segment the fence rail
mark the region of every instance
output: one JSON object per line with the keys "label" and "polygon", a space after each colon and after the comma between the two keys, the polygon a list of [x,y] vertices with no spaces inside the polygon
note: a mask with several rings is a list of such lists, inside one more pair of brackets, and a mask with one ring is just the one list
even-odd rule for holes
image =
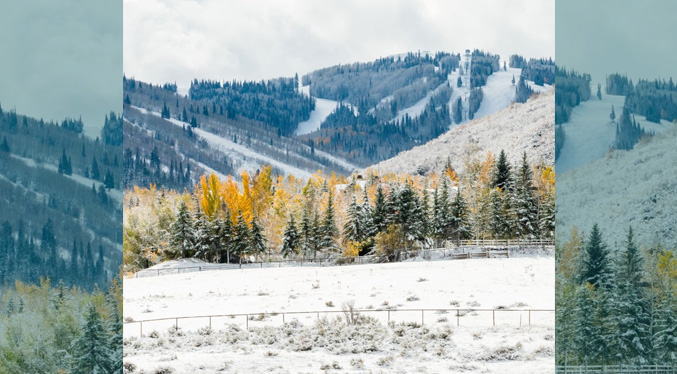
{"label": "fence rail", "polygon": [[[449,243],[443,248],[408,251],[400,252],[399,258],[404,259],[420,256],[425,259],[430,260],[433,254],[438,254],[444,258],[457,259],[503,257],[509,257],[509,249],[517,249],[540,248],[554,246],[554,241],[542,240],[521,241],[517,240],[465,240],[455,244]],[[173,268],[146,269],[136,272],[133,276],[134,278],[201,271],[261,267],[279,267],[283,265],[294,264],[301,266],[308,265],[327,266],[332,265],[365,264],[389,262],[390,256],[365,255],[356,257],[332,257],[310,258],[302,257],[278,260],[249,261],[242,263],[210,264]],[[477,252],[478,248],[484,252]]]}
{"label": "fence rail", "polygon": [[663,365],[642,365],[638,366],[624,365],[608,365],[604,366],[556,366],[556,373],[559,374],[677,374],[677,366]]}
{"label": "fence rail", "polygon": [[[139,336],[143,336],[144,324],[148,325],[155,322],[170,322],[163,324],[164,328],[174,327],[179,329],[181,321],[192,320],[203,320],[203,323],[191,327],[195,328],[212,327],[214,318],[231,318],[244,317],[246,329],[249,329],[250,321],[260,321],[267,317],[281,316],[277,324],[287,322],[287,316],[296,316],[303,315],[314,316],[319,320],[320,316],[337,315],[367,315],[380,314],[389,323],[398,314],[410,313],[402,322],[420,322],[422,326],[426,323],[426,313],[444,313],[455,312],[454,316],[457,327],[461,325],[461,319],[467,315],[476,312],[491,313],[491,326],[497,326],[497,314],[510,312],[519,314],[519,322],[513,321],[509,324],[522,326],[523,325],[532,326],[532,314],[539,313],[548,313],[554,315],[555,309],[485,309],[463,308],[420,308],[418,309],[357,309],[347,310],[297,311],[250,313],[239,313],[210,315],[170,317],[132,321],[126,321],[122,324],[127,325],[139,324]],[[546,324],[554,326],[554,318],[552,323]],[[521,320],[524,314],[526,321]],[[411,317],[413,312],[417,317]],[[483,325],[489,326],[489,322]]]}

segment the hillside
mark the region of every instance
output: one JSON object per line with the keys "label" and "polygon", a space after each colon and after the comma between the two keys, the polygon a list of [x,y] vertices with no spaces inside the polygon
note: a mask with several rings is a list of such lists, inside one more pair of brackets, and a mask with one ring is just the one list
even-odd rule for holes
{"label": "hillside", "polygon": [[[556,162],[556,170],[558,174],[562,173],[603,157],[614,143],[616,131],[616,124],[611,122],[609,117],[612,105],[619,117],[625,101],[625,96],[604,94],[601,100],[595,97],[581,103],[572,110],[568,122],[561,125],[565,135],[565,140],[559,157]],[[635,118],[643,129],[648,132],[660,133],[669,127],[670,122],[663,120],[658,123],[647,121],[644,116],[636,115]]]}
{"label": "hillside", "polygon": [[66,119],[60,123],[46,122],[12,112],[0,112],[0,240],[0,285],[17,280],[37,283],[40,277],[50,277],[55,283],[59,281],[84,287],[103,286],[117,273],[121,260],[122,234],[122,160],[122,127],[121,118],[113,113],[106,117],[101,139],[92,139],[82,134],[83,125],[80,120]]}
{"label": "hillside", "polygon": [[503,149],[512,163],[519,161],[525,151],[532,163],[544,162],[549,165],[554,164],[554,91],[550,90],[529,100],[524,104],[513,103],[509,108],[456,127],[426,144],[401,153],[395,157],[375,165],[372,169],[383,172],[401,172],[413,174],[417,173],[442,170],[449,158],[453,167],[461,173],[465,169],[464,160],[469,156],[483,156],[487,152],[497,155]]}
{"label": "hillside", "polygon": [[[522,69],[501,67],[504,63],[499,56],[477,50],[462,54],[442,52],[406,53],[378,59],[371,62],[332,66],[291,78],[279,78],[266,81],[232,81],[194,80],[187,95],[180,94],[175,84],[155,85],[124,77],[123,82],[125,97],[125,187],[153,183],[170,188],[181,189],[191,187],[202,173],[215,172],[220,175],[239,175],[242,170],[253,172],[262,164],[272,164],[274,174],[306,177],[318,170],[348,174],[357,169],[372,165],[436,138],[454,126],[495,112],[510,105],[515,97],[516,85],[511,80],[519,78]],[[534,91],[550,90],[550,86],[537,86],[528,80]]]}
{"label": "hillside", "polygon": [[576,226],[587,233],[591,230],[594,223],[598,223],[606,241],[610,245],[623,242],[629,226],[633,227],[636,240],[640,245],[650,245],[657,237],[663,244],[672,245],[677,241],[677,229],[674,224],[674,218],[677,214],[677,183],[673,180],[677,172],[677,166],[674,161],[677,156],[674,146],[677,135],[677,125],[671,124],[664,133],[658,134],[646,141],[640,141],[633,150],[627,151],[616,150],[602,158],[575,169],[557,175],[557,185],[556,204],[557,208],[556,223],[558,237],[567,237],[571,227]]}

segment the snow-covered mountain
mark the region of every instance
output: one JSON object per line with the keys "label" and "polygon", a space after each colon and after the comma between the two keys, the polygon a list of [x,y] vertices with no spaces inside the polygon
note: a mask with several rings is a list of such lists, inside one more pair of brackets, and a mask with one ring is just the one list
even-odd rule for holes
{"label": "snow-covered mountain", "polygon": [[557,235],[567,239],[570,229],[575,226],[589,234],[593,224],[598,223],[605,239],[608,244],[622,243],[627,233],[628,227],[632,226],[637,242],[643,245],[650,245],[656,239],[667,245],[673,245],[677,239],[677,183],[674,177],[677,173],[675,142],[677,138],[677,125],[670,123],[665,131],[639,143],[630,151],[614,151],[601,158],[580,167],[557,175],[557,192],[556,196],[557,216]]}
{"label": "snow-covered mountain", "polygon": [[554,164],[554,90],[549,90],[522,104],[514,103],[509,107],[492,114],[455,127],[439,137],[425,144],[401,153],[397,156],[373,166],[372,169],[382,172],[395,172],[416,173],[442,170],[449,158],[456,171],[463,171],[465,157],[474,155],[483,158],[487,151],[497,155],[503,149],[511,162],[518,162],[525,151],[532,163],[543,162],[550,165]]}

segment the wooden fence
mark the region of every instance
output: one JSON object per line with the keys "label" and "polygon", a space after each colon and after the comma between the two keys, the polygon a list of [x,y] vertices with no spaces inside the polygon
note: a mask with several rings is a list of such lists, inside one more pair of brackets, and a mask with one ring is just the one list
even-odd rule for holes
{"label": "wooden fence", "polygon": [[[236,319],[240,317],[244,319],[245,328],[249,329],[251,321],[260,321],[270,317],[278,317],[277,324],[282,324],[289,322],[289,318],[304,315],[315,317],[318,321],[320,316],[341,315],[348,313],[354,315],[380,315],[383,321],[392,322],[397,315],[408,314],[404,319],[398,319],[403,322],[418,322],[422,325],[426,324],[426,314],[430,319],[430,314],[443,315],[451,312],[457,326],[461,326],[461,321],[467,319],[463,317],[481,312],[487,314],[485,326],[489,326],[489,315],[491,319],[491,326],[505,324],[505,317],[501,318],[500,313],[518,313],[520,317],[511,319],[510,325],[519,326],[531,326],[535,314],[548,314],[552,316],[552,323],[535,323],[535,325],[554,326],[554,309],[484,309],[462,308],[443,308],[439,309],[363,309],[341,310],[306,311],[250,313],[242,313],[211,315],[172,317],[133,321],[125,321],[124,326],[139,325],[139,336],[143,336],[145,323],[147,327],[152,323],[156,323],[152,330],[156,331],[159,325],[165,328],[173,328],[186,327],[180,322],[190,320],[201,320],[203,323],[193,324],[190,328],[213,327],[214,319]],[[448,318],[444,317],[448,323],[454,322]],[[497,324],[497,314],[500,316]],[[543,322],[543,317],[538,320]]]}
{"label": "wooden fence", "polygon": [[[517,240],[465,240],[455,244],[448,242],[444,248],[407,251],[401,252],[399,256],[401,260],[418,256],[427,260],[431,260],[435,254],[439,255],[443,258],[458,259],[504,257],[510,257],[509,250],[515,250],[533,248],[544,248],[554,246],[554,242],[546,240],[533,240],[529,241]],[[199,266],[191,266],[178,268],[154,269],[145,269],[135,273],[133,277],[143,277],[211,270],[216,270],[248,268],[280,267],[284,265],[307,266],[320,266],[379,263],[390,262],[389,256],[366,255],[355,257],[331,257],[311,258],[301,257],[286,259],[272,259],[257,261],[249,261],[239,264],[235,263],[225,264],[210,264]]]}

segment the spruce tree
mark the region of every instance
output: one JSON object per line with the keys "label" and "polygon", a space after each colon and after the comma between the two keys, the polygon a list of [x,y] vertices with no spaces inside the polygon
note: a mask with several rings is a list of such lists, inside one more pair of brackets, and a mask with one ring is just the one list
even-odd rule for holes
{"label": "spruce tree", "polygon": [[181,201],[174,221],[170,226],[170,247],[173,249],[175,257],[181,257],[185,258],[190,257],[190,252],[193,248],[195,238],[193,230],[193,221],[188,208],[185,202]]}
{"label": "spruce tree", "polygon": [[615,121],[616,116],[615,113],[614,107],[612,103],[612,105],[611,112],[609,117],[612,122]]}
{"label": "spruce tree", "polygon": [[242,258],[250,252],[248,246],[251,241],[249,228],[242,212],[241,209],[238,213],[236,225],[234,226],[232,243],[233,241],[233,253],[239,258],[239,262],[241,265]]}
{"label": "spruce tree", "polygon": [[323,251],[333,251],[337,249],[336,240],[335,238],[338,236],[338,229],[335,222],[335,212],[333,202],[333,195],[330,189],[328,195],[327,207],[325,211],[320,230],[321,240],[320,245]]}
{"label": "spruce tree", "polygon": [[387,227],[386,196],[380,183],[377,187],[377,190],[374,202],[374,207],[372,213],[371,221],[374,227],[375,232],[378,233],[385,231],[386,227]]}
{"label": "spruce tree", "polygon": [[82,335],[74,340],[72,344],[73,357],[72,374],[106,374],[111,373],[113,369],[112,365],[114,356],[109,346],[108,335],[100,315],[95,306],[91,303],[87,308],[87,314],[84,322],[81,327]]}
{"label": "spruce tree", "polygon": [[592,359],[595,354],[593,351],[593,341],[595,338],[596,330],[592,318],[595,312],[594,293],[588,285],[582,285],[577,288],[575,293],[576,303],[576,307],[572,316],[574,323],[574,346],[580,357],[580,364],[586,366],[592,364]]}
{"label": "spruce tree", "polygon": [[290,214],[290,219],[285,230],[284,235],[283,244],[281,250],[283,257],[286,258],[295,253],[296,253],[300,244],[300,238],[295,225],[294,218],[293,214]]}
{"label": "spruce tree", "polygon": [[220,225],[219,236],[218,240],[219,246],[218,261],[221,263],[225,262],[228,263],[230,262],[230,254],[232,251],[232,243],[233,231],[230,214],[226,207],[222,209],[224,217],[223,218],[219,217],[217,220]]}
{"label": "spruce tree", "polygon": [[498,160],[494,168],[493,179],[492,177],[491,187],[497,187],[502,189],[500,190],[512,190],[513,186],[513,182],[511,168],[504,150],[501,150]]}
{"label": "spruce tree", "polygon": [[266,240],[262,232],[262,228],[260,226],[254,217],[251,224],[250,239],[249,247],[252,253],[258,255],[263,255],[266,251]]}
{"label": "spruce tree", "polygon": [[193,218],[194,224],[194,241],[193,243],[194,257],[200,258],[208,262],[208,256],[211,246],[211,241],[212,239],[208,222],[206,215],[197,207]]}
{"label": "spruce tree", "polygon": [[621,254],[618,269],[619,275],[616,279],[616,292],[614,298],[615,305],[614,312],[618,349],[617,358],[620,362],[638,365],[647,364],[650,355],[651,333],[650,329],[651,319],[648,312],[649,303],[645,296],[643,276],[643,265],[641,255],[634,239],[632,228],[629,228],[624,250]]}
{"label": "spruce tree", "polygon": [[356,198],[353,194],[352,199],[347,211],[346,222],[345,220],[343,228],[344,240],[346,241],[361,242],[364,238],[364,230],[361,219],[362,217],[361,210],[361,206],[357,202]]}
{"label": "spruce tree", "polygon": [[594,225],[584,248],[580,278],[580,283],[589,283],[597,287],[605,283],[609,274],[609,264],[607,248],[602,239],[601,233],[597,224]]}
{"label": "spruce tree", "polygon": [[526,152],[523,153],[522,165],[518,172],[514,196],[515,200],[515,212],[517,235],[522,238],[533,238],[537,236],[539,231],[538,224],[538,208],[537,199],[533,192],[533,173],[527,159]]}
{"label": "spruce tree", "polygon": [[453,234],[454,238],[458,243],[458,241],[468,239],[470,236],[470,227],[468,217],[468,209],[465,201],[459,189],[455,198],[451,205],[451,216],[453,219]]}

